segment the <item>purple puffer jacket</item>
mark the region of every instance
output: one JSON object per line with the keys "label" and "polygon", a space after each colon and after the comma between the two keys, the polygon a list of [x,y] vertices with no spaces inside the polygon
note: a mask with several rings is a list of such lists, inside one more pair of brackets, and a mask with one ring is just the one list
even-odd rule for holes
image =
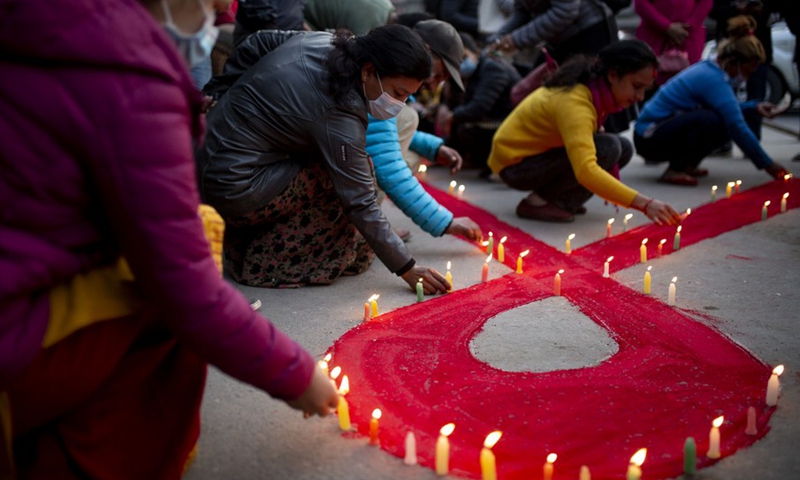
{"label": "purple puffer jacket", "polygon": [[233,376],[284,400],[298,397],[308,385],[315,364],[307,352],[250,309],[245,299],[218,276],[197,212],[199,199],[191,143],[203,130],[198,112],[200,101],[178,52],[152,16],[136,0],[0,0],[0,206],[0,389],[38,354],[49,316],[49,290],[80,272],[111,263],[122,254],[129,262],[144,300],[196,354]]}

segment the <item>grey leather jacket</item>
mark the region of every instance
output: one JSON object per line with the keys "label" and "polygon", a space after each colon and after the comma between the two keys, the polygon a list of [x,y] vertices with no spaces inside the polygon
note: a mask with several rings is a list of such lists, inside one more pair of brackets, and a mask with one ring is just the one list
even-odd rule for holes
{"label": "grey leather jacket", "polygon": [[208,89],[219,101],[208,114],[206,139],[197,156],[200,191],[204,201],[215,207],[224,218],[238,217],[262,209],[288,186],[303,165],[321,162],[328,173],[345,213],[389,270],[399,275],[413,267],[414,261],[402,240],[397,236],[377,203],[371,162],[365,150],[368,103],[357,86],[337,105],[328,91],[327,57],[332,48],[332,35],[325,32],[295,32],[261,31],[247,37],[230,58],[224,74],[212,82]]}

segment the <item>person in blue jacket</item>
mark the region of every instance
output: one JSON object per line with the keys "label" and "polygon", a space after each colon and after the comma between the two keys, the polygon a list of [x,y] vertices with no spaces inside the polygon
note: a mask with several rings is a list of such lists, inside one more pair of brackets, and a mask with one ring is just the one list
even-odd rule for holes
{"label": "person in blue jacket", "polygon": [[697,178],[707,175],[709,171],[697,167],[703,158],[730,139],[737,144],[758,169],[763,169],[774,178],[782,178],[788,171],[769,157],[746,122],[743,112],[753,111],[762,116],[770,118],[778,113],[773,105],[767,102],[749,101],[740,104],[731,85],[746,81],[765,59],[764,49],[760,42],[752,33],[756,21],[750,16],[738,16],[729,19],[728,38],[719,44],[716,60],[702,61],[681,72],[666,83],[644,107],[636,123],[634,134],[634,141],[637,153],[649,161],[670,163],[659,181],[663,183],[692,186],[698,183]]}

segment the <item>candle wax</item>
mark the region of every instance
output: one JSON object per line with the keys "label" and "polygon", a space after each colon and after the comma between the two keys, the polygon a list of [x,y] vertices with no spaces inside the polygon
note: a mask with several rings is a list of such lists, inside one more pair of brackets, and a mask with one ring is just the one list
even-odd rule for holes
{"label": "candle wax", "polygon": [[750,435],[755,435],[758,433],[756,423],[756,413],[755,408],[751,406],[748,408],[747,417],[747,424],[745,434]]}
{"label": "candle wax", "polygon": [[405,439],[405,452],[404,463],[407,465],[416,465],[418,462],[416,450],[416,441],[413,432],[408,432]]}
{"label": "candle wax", "polygon": [[501,243],[499,243],[497,249],[497,258],[500,263],[504,262],[504,245]]}
{"label": "candle wax", "polygon": [[684,475],[694,475],[696,472],[696,445],[695,441],[693,437],[688,437],[685,442],[684,447]]}
{"label": "candle wax", "polygon": [[370,433],[369,431],[370,444],[378,444],[379,442],[378,438],[379,426],[379,422],[377,418],[371,418],[370,423]]}
{"label": "candle wax", "polygon": [[518,257],[517,262],[516,273],[519,274],[523,273],[522,266],[523,264],[522,257]]}
{"label": "candle wax", "polygon": [[668,305],[670,306],[674,306],[675,304],[676,288],[675,283],[671,283],[669,287],[668,296]]}
{"label": "candle wax", "polygon": [[497,480],[496,467],[496,462],[495,457],[493,453],[490,449],[484,447],[481,451],[480,456],[480,463],[482,475],[482,480]]}
{"label": "candle wax", "polygon": [[680,249],[680,245],[681,239],[680,232],[676,232],[674,239],[673,248],[674,251],[678,251]]}
{"label": "candle wax", "polygon": [[707,453],[707,457],[713,459],[717,459],[721,457],[720,450],[720,432],[718,427],[712,426],[709,435],[709,448]]}
{"label": "candle wax", "polygon": [[548,462],[544,464],[543,471],[543,480],[552,480],[554,465]]}
{"label": "candle wax", "polygon": [[647,247],[644,243],[640,247],[640,263],[644,263],[643,264],[647,262]]}
{"label": "candle wax", "polygon": [[643,293],[646,294],[651,294],[651,275],[649,271],[646,271],[644,276],[643,289]]}
{"label": "candle wax", "polygon": [[369,302],[365,302],[364,305],[364,316],[363,320],[366,322],[367,321],[371,318],[371,314]]}
{"label": "candle wax", "polygon": [[481,279],[482,283],[484,283],[488,282],[488,278],[489,268],[488,262],[485,262],[482,268],[482,275]]}
{"label": "candle wax", "polygon": [[560,274],[556,273],[554,280],[554,295],[559,296],[561,295],[561,278]]}
{"label": "candle wax", "polygon": [[378,316],[379,312],[378,311],[378,307],[377,300],[373,300],[371,303],[371,314],[373,318]]}
{"label": "candle wax", "polygon": [[603,275],[604,278],[609,278],[610,276],[609,268],[610,266],[608,261],[607,260],[604,264],[604,268]]}
{"label": "candle wax", "polygon": [[349,409],[349,405],[344,396],[345,395],[340,395],[337,409],[340,429],[344,431],[347,431],[351,429],[351,425]]}
{"label": "candle wax", "polygon": [[626,480],[641,480],[642,471],[640,467],[639,467],[634,464],[630,464],[627,471]]}
{"label": "candle wax", "polygon": [[768,386],[766,396],[766,404],[769,406],[776,406],[778,397],[779,389],[780,385],[778,375],[773,372],[768,382]]}
{"label": "candle wax", "polygon": [[452,292],[453,290],[453,284],[452,275],[450,271],[448,270],[446,273],[446,279],[449,284],[450,284],[450,288],[448,289],[448,293]]}
{"label": "candle wax", "polygon": [[416,285],[417,302],[422,302],[424,299],[424,289],[422,281],[420,280]]}
{"label": "candle wax", "polygon": [[580,470],[579,479],[580,480],[591,480],[591,476],[589,468],[587,466],[583,465]]}
{"label": "candle wax", "polygon": [[438,475],[447,475],[449,468],[449,441],[447,437],[441,434],[437,439],[435,453],[435,470]]}

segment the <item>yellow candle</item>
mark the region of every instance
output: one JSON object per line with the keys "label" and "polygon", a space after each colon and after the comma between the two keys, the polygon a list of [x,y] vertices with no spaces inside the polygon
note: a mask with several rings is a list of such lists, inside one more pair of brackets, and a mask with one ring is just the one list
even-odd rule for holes
{"label": "yellow candle", "polygon": [[450,288],[448,289],[448,293],[453,291],[453,281],[451,271],[451,263],[449,260],[447,264],[446,279],[449,284],[450,284]]}
{"label": "yellow candle", "polygon": [[517,260],[517,264],[516,273],[519,274],[523,273],[523,259],[529,252],[529,250],[524,250],[526,251],[521,252]]}
{"label": "yellow candle", "polygon": [[340,429],[344,431],[347,431],[351,429],[351,425],[349,409],[349,405],[344,396],[349,392],[349,381],[347,376],[344,375],[339,390],[339,401],[337,409]]}
{"label": "yellow candle", "polygon": [[547,456],[546,462],[543,468],[543,480],[552,480],[554,465],[552,464],[556,461],[557,457],[556,453],[552,453]]}
{"label": "yellow candle", "polygon": [[643,291],[644,294],[651,294],[651,276],[650,272],[652,268],[652,266],[648,266],[644,276]]}
{"label": "yellow candle", "polygon": [[610,238],[612,236],[611,227],[615,220],[616,219],[612,218],[607,221],[606,236],[606,238]]}
{"label": "yellow candle", "polygon": [[649,239],[645,238],[642,242],[640,248],[640,263],[646,263],[647,261],[647,249],[646,245]]}
{"label": "yellow candle", "polygon": [[437,440],[435,450],[435,471],[439,476],[447,475],[449,470],[449,442],[448,438],[450,434],[452,434],[455,428],[455,424],[450,423],[443,426],[440,430],[440,434]]}
{"label": "yellow candle", "polygon": [[789,192],[783,194],[780,206],[780,211],[781,213],[785,213],[787,209],[787,200],[789,196]]}
{"label": "yellow candle", "polygon": [[498,431],[494,431],[487,436],[484,442],[484,446],[481,451],[480,456],[480,463],[483,480],[497,480],[496,465],[495,456],[491,450],[493,447],[502,436],[502,432]]}
{"label": "yellow candle", "polygon": [[507,239],[507,236],[503,236],[500,241],[498,245],[497,252],[498,261],[502,263],[504,262],[504,243]]}
{"label": "yellow candle", "polygon": [[604,264],[604,269],[603,276],[604,278],[608,278],[610,277],[610,273],[609,269],[610,267],[610,263],[613,259],[615,257],[611,256],[610,255]]}
{"label": "yellow candle", "polygon": [[370,429],[369,433],[370,443],[374,445],[379,443],[378,435],[379,431],[379,420],[382,414],[381,409],[377,408],[372,411],[372,417],[370,421]]}
{"label": "yellow candle", "polygon": [[454,194],[454,191],[457,185],[457,182],[454,180],[450,182],[449,187],[449,194],[452,195]]}
{"label": "yellow candle", "polygon": [[623,232],[626,232],[628,227],[628,222],[633,216],[633,214],[629,213],[630,214],[626,214],[623,219]]}
{"label": "yellow candle", "polygon": [[584,465],[580,468],[579,480],[591,480],[591,475],[588,466]]}
{"label": "yellow candle", "polygon": [[464,186],[463,184],[458,187],[458,197],[461,198],[463,197],[463,194],[465,190],[465,184]]}
{"label": "yellow candle", "polygon": [[662,252],[663,246],[666,242],[667,241],[666,239],[661,239],[657,248],[657,256],[660,258],[662,256]]}
{"label": "yellow candle", "polygon": [[627,480],[640,480],[642,475],[641,465],[642,465],[646,457],[647,449],[643,448],[639,450],[631,457],[626,479]]}
{"label": "yellow candle", "polygon": [[375,294],[377,295],[373,295],[367,300],[370,302],[371,306],[371,314],[372,318],[373,318],[377,317],[379,313],[378,310],[378,305],[377,301],[380,295]]}
{"label": "yellow candle", "polygon": [[565,250],[566,254],[571,254],[571,243],[572,239],[574,239],[576,235],[573,233],[567,237],[565,244]]}
{"label": "yellow candle", "polygon": [[556,273],[554,280],[554,295],[559,296],[561,295],[561,274],[565,272],[563,271],[565,270],[561,269]]}
{"label": "yellow candle", "polygon": [[488,282],[489,264],[492,258],[492,254],[490,253],[485,262],[485,263],[482,268],[482,283],[484,283]]}
{"label": "yellow candle", "polygon": [[707,454],[707,458],[716,459],[721,457],[720,449],[720,434],[719,427],[724,423],[724,417],[720,416],[715,419],[712,423],[712,428],[709,434],[709,448]]}
{"label": "yellow candle", "polygon": [[777,405],[778,396],[780,389],[779,376],[783,373],[784,369],[784,365],[780,365],[774,368],[771,376],[768,382],[766,397],[766,404],[769,406],[773,406]]}
{"label": "yellow candle", "polygon": [[730,198],[732,194],[732,190],[735,185],[735,182],[728,182],[726,186],[726,197],[729,198]]}

